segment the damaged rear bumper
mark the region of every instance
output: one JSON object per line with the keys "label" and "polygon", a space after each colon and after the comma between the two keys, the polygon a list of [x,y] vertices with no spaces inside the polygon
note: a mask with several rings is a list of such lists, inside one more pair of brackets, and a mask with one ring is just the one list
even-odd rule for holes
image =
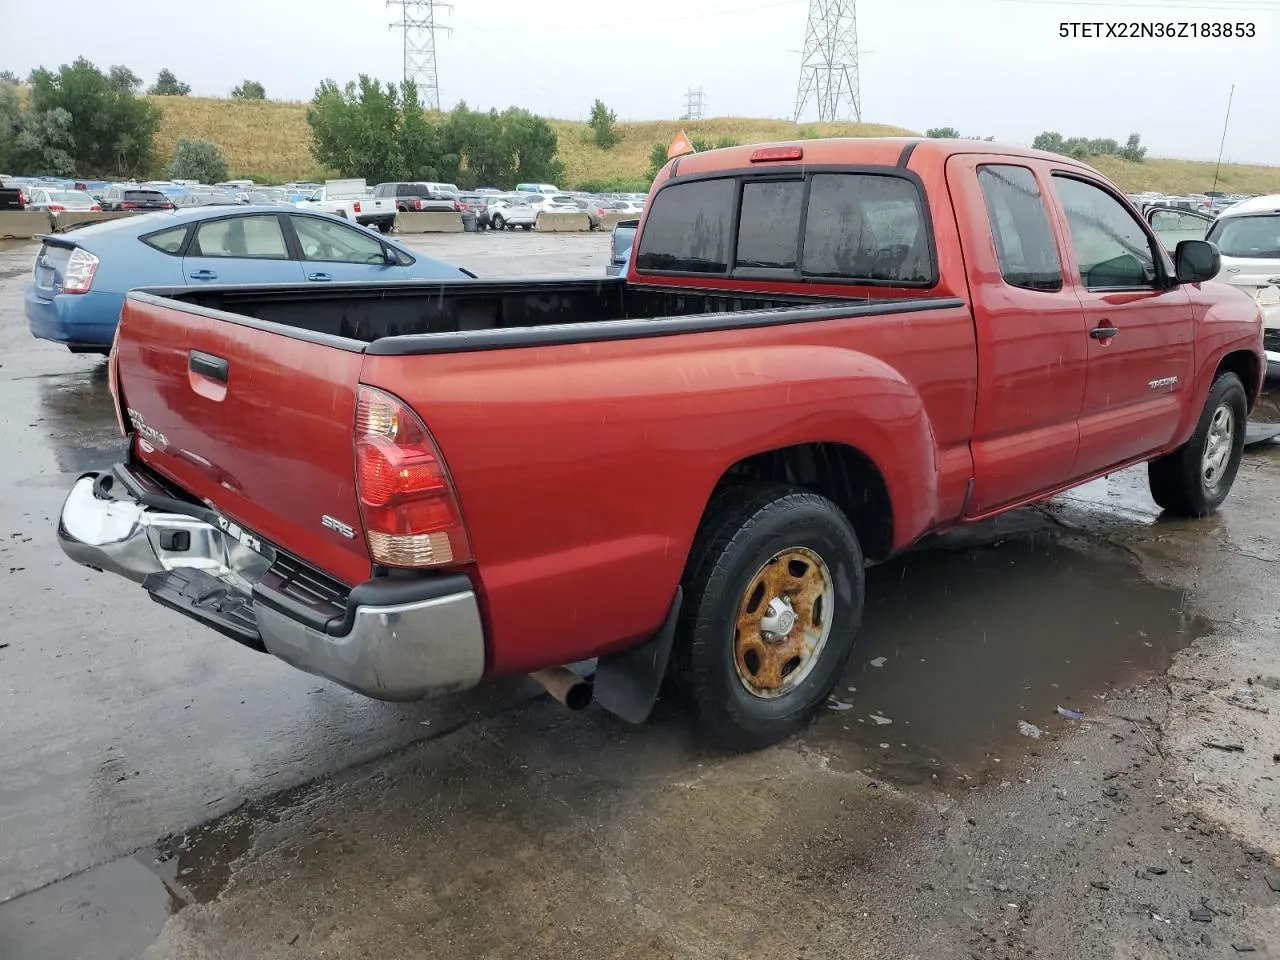
{"label": "damaged rear bumper", "polygon": [[268,652],[304,671],[325,677],[364,695],[380,700],[416,700],[470,688],[482,679],[485,663],[483,628],[474,590],[465,574],[373,579],[350,589],[253,536],[206,507],[168,496],[142,472],[120,463],[110,472],[85,474],[78,479],[64,503],[57,530],[60,547],[75,562],[140,583],[156,601],[246,645]]}

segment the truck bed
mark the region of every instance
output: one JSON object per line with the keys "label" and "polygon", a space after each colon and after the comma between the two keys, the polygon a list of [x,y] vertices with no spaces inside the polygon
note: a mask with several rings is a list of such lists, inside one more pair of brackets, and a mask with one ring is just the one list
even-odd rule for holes
{"label": "truck bed", "polygon": [[277,332],[281,326],[292,328],[294,336],[375,355],[454,352],[666,335],[671,333],[804,322],[955,305],[953,298],[855,298],[814,295],[781,295],[629,284],[622,278],[584,279],[476,280],[391,284],[260,285],[256,286],[147,289],[129,295],[144,302],[179,301],[191,312]]}

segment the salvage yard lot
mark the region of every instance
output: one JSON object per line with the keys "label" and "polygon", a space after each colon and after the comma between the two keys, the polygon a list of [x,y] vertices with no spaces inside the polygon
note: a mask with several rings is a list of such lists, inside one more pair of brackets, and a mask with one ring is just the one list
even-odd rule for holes
{"label": "salvage yard lot", "polygon": [[[573,716],[525,682],[418,706],[373,703],[211,635],[151,602],[137,589],[70,564],[53,541],[51,522],[78,472],[106,467],[121,453],[101,363],[29,338],[20,306],[35,245],[0,245],[0,430],[7,455],[0,469],[0,596],[7,626],[0,655],[6,707],[0,714],[0,957],[194,957],[822,957],[1223,956],[1248,946],[1261,958],[1280,952],[1280,899],[1265,879],[1278,870],[1261,849],[1279,850],[1280,648],[1279,446],[1250,451],[1220,515],[1198,523],[1159,519],[1141,471],[1126,471],[1035,508],[931,542],[869,573],[866,627],[828,711],[799,738],[753,755],[726,758],[697,748],[679,717],[661,708],[651,725],[632,729],[595,708]],[[485,275],[604,275],[609,236],[513,234],[410,237],[410,246]],[[1267,714],[1228,702],[1236,688],[1248,688]],[[1208,922],[1190,918],[1205,897],[1213,911]]]}

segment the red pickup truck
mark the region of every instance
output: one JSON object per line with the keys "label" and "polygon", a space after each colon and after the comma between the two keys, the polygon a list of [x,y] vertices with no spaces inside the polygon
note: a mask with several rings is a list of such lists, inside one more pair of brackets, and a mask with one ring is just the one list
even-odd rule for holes
{"label": "red pickup truck", "polygon": [[608,711],[643,722],[665,679],[715,741],[741,749],[790,735],[825,701],[849,657],[864,606],[864,568],[943,528],[980,520],[1145,460],[1155,501],[1176,515],[1208,515],[1224,501],[1237,473],[1247,416],[1259,397],[1263,359],[1260,309],[1246,294],[1210,280],[1220,259],[1212,243],[1185,240],[1170,256],[1126,198],[1092,168],[1061,156],[961,141],[866,139],[735,147],[673,159],[656,179],[624,277],[581,280],[499,280],[148,290],[127,297],[108,377],[129,447],[128,462],[77,481],[59,518],[60,544],[74,560],[139,581],[156,600],[245,644],[378,699],[414,699],[470,687],[484,679],[538,672],[598,657],[594,696]]}

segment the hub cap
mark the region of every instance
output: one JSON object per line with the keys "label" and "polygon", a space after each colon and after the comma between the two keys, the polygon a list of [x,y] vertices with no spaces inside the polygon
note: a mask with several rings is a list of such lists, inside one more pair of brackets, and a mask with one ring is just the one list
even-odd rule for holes
{"label": "hub cap", "polygon": [[1215,409],[1209,427],[1202,457],[1201,476],[1206,491],[1216,491],[1223,481],[1233,451],[1236,426],[1234,411],[1228,404],[1221,404]]}
{"label": "hub cap", "polygon": [[834,583],[826,564],[815,552],[803,547],[791,547],[777,553],[762,565],[748,583],[739,606],[734,639],[735,663],[738,677],[744,688],[754,696],[768,699],[780,696],[804,681],[818,661],[829,636],[834,608]]}

